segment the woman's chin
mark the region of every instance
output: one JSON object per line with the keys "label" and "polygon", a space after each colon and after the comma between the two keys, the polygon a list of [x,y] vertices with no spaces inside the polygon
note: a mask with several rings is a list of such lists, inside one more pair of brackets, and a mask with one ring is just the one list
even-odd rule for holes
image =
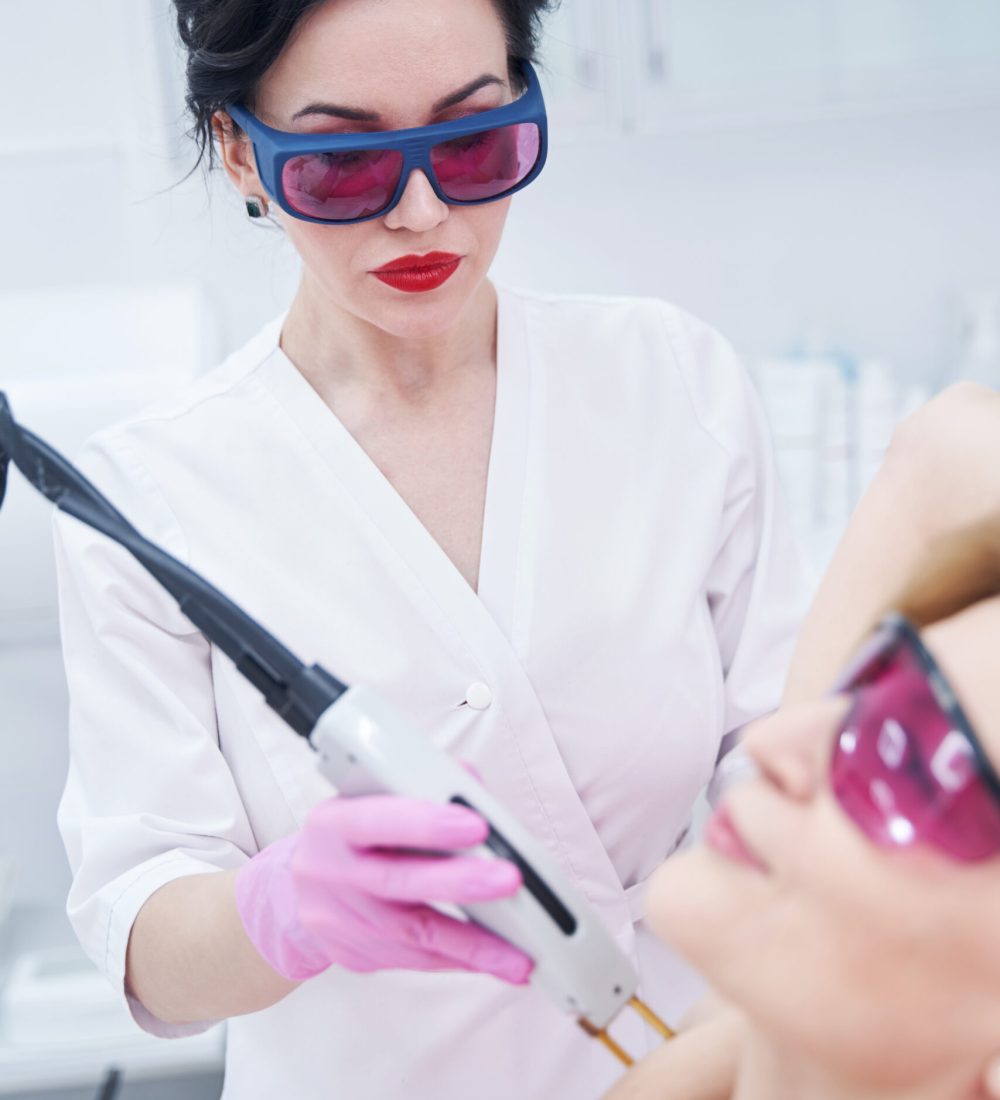
{"label": "woman's chin", "polygon": [[697,847],[670,857],[651,876],[646,897],[646,919],[653,933],[687,955],[692,938],[700,939],[699,929],[704,929],[710,900],[705,881],[704,853]]}
{"label": "woman's chin", "polygon": [[441,337],[452,329],[468,302],[468,296],[460,297],[454,294],[441,294],[437,291],[417,294],[410,294],[387,287],[378,287],[370,298],[370,308],[366,311],[369,321],[385,332],[400,339],[421,341]]}

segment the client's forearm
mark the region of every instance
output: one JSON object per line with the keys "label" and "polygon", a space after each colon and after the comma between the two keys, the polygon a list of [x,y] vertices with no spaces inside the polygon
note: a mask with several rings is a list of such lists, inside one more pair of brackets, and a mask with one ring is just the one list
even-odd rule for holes
{"label": "client's forearm", "polygon": [[726,1009],[678,1034],[676,1038],[666,1043],[629,1070],[603,1100],[729,1100],[736,1076],[737,1061],[745,1026],[741,1015],[733,1009]]}
{"label": "client's forearm", "polygon": [[799,635],[786,686],[783,703],[797,702],[824,694],[859,641],[883,613],[893,607],[894,600],[926,551],[928,544],[1000,510],[1000,394],[967,384],[950,388],[914,414],[898,430],[881,469],[852,516]]}

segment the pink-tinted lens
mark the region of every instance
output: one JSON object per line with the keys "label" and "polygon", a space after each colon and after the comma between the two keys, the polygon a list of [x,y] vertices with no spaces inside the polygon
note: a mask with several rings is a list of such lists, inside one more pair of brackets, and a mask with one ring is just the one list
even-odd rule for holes
{"label": "pink-tinted lens", "polygon": [[402,172],[403,154],[393,150],[372,150],[337,153],[315,153],[292,158],[283,165],[282,181],[285,197],[295,211],[310,217],[334,222],[351,220],[376,214],[387,206],[396,190]]}
{"label": "pink-tinted lens", "polygon": [[881,660],[870,660],[865,667],[865,683],[857,686],[854,703],[836,742],[831,773],[833,791],[841,807],[874,842],[887,847],[906,847],[916,843],[929,843],[961,861],[975,861],[1000,853],[1000,803],[983,776],[971,742],[938,703],[919,659],[906,645],[899,644],[886,651]]}
{"label": "pink-tinted lens", "polygon": [[483,131],[442,143],[432,148],[430,158],[435,175],[443,193],[449,198],[461,202],[497,198],[523,181],[530,173],[538,161],[541,144],[540,128],[534,123],[522,123]]}

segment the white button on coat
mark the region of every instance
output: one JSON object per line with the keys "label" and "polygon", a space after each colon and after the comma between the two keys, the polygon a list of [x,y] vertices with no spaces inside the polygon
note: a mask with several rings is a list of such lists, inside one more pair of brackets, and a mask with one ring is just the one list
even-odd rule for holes
{"label": "white button on coat", "polygon": [[480,682],[474,682],[468,688],[466,694],[466,701],[469,707],[475,710],[485,710],[491,705],[493,697],[492,691],[487,684]]}

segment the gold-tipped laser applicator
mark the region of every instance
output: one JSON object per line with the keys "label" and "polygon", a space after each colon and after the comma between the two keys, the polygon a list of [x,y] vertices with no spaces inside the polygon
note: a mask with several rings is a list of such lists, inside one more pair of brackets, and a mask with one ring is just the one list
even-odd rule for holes
{"label": "gold-tipped laser applicator", "polygon": [[[629,1066],[634,1065],[634,1060],[608,1033],[606,1029],[598,1028],[588,1020],[582,1017],[577,1020],[581,1027],[587,1034],[603,1043],[624,1065]],[[645,1022],[655,1030],[666,1040],[674,1038],[676,1033],[657,1016],[653,1010],[637,997],[633,996],[627,1003],[638,1012]]]}

